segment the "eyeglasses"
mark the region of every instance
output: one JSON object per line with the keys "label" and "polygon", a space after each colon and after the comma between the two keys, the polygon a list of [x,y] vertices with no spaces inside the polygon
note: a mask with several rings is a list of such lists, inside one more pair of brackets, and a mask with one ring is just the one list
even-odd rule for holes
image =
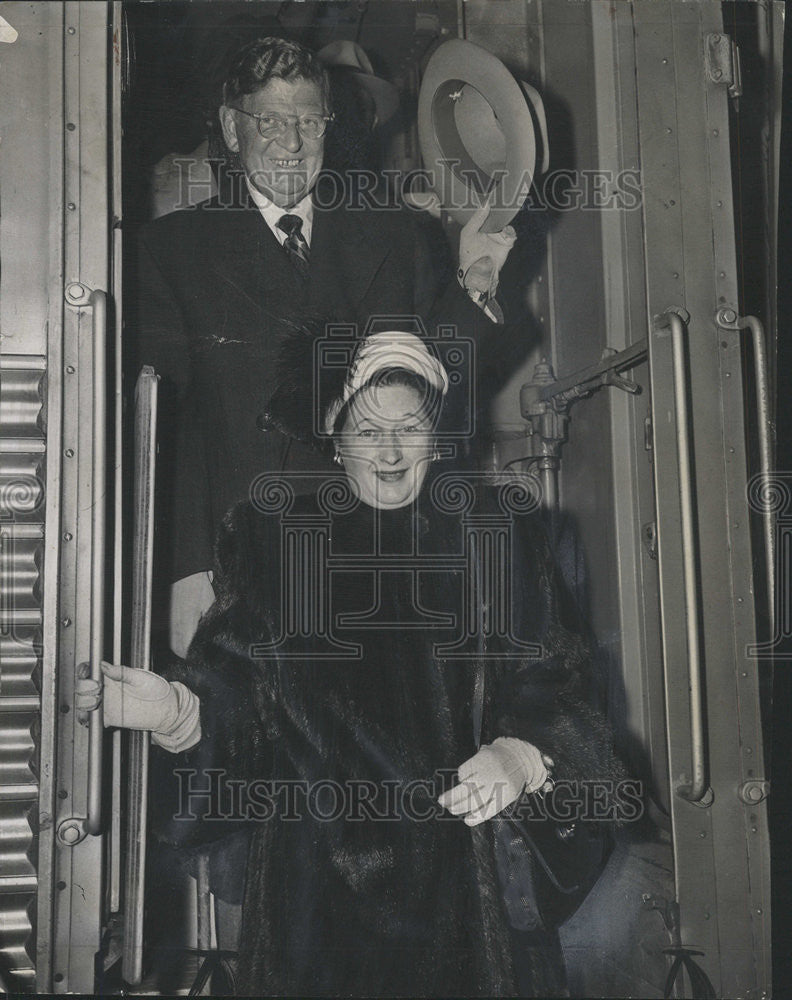
{"label": "eyeglasses", "polygon": [[289,125],[294,124],[303,139],[319,139],[325,134],[328,124],[334,120],[334,115],[325,116],[321,115],[306,115],[302,116],[290,115],[286,116],[274,113],[264,114],[254,114],[233,106],[232,109],[254,119],[261,137],[269,139],[282,137]]}

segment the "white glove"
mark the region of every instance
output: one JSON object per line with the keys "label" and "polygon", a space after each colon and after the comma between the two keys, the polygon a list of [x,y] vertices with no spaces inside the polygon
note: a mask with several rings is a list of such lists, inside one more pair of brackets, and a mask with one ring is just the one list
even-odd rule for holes
{"label": "white glove", "polygon": [[201,740],[200,715],[200,703],[198,697],[181,683],[168,681],[153,672],[114,664],[102,663],[103,684],[90,680],[77,680],[76,709],[88,713],[104,703],[104,726],[152,732],[152,741],[173,753],[191,748]]}
{"label": "white glove", "polygon": [[512,737],[499,737],[492,744],[484,746],[458,768],[460,784],[445,792],[438,798],[439,804],[455,815],[464,815],[464,822],[470,826],[475,826],[493,817],[517,800],[525,791],[532,792],[551,787],[547,768],[553,766],[552,760],[540,752],[533,744]]}
{"label": "white glove", "polygon": [[482,233],[481,229],[490,213],[490,202],[488,201],[478,208],[462,229],[460,234],[458,279],[477,304],[482,305],[494,297],[498,286],[499,274],[516,239],[516,234],[512,226],[507,226],[499,233]]}

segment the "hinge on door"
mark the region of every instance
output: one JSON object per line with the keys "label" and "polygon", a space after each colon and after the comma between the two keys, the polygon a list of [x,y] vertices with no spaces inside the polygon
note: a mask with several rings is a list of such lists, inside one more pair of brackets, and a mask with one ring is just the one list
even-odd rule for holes
{"label": "hinge on door", "polygon": [[738,100],[742,93],[742,84],[739,49],[736,43],[727,35],[719,33],[711,33],[706,36],[705,45],[706,69],[709,79],[715,83],[726,85],[730,96],[734,103],[735,112],[738,108]]}
{"label": "hinge on door", "polygon": [[644,448],[646,451],[651,453],[653,449],[653,427],[651,414],[646,416],[644,423]]}
{"label": "hinge on door", "polygon": [[657,560],[657,523],[654,521],[643,524],[642,533],[643,540],[649,556],[652,560]]}

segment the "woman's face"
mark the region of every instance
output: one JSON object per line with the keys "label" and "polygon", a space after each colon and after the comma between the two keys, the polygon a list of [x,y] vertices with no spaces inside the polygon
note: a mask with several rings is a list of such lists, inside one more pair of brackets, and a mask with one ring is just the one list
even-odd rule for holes
{"label": "woman's face", "polygon": [[338,449],[353,490],[360,499],[374,508],[395,509],[411,503],[420,492],[434,449],[432,422],[426,400],[416,388],[402,385],[371,385],[360,390],[350,404],[346,421],[339,436]]}

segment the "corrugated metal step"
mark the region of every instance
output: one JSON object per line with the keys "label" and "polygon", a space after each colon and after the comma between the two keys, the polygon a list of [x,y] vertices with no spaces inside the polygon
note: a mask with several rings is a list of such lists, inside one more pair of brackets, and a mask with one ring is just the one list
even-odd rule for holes
{"label": "corrugated metal step", "polygon": [[14,894],[0,895],[0,964],[8,978],[7,984],[11,989],[28,992],[35,987],[35,966],[34,959],[29,950],[31,943],[35,940],[33,935],[35,908],[35,895],[23,892]]}

